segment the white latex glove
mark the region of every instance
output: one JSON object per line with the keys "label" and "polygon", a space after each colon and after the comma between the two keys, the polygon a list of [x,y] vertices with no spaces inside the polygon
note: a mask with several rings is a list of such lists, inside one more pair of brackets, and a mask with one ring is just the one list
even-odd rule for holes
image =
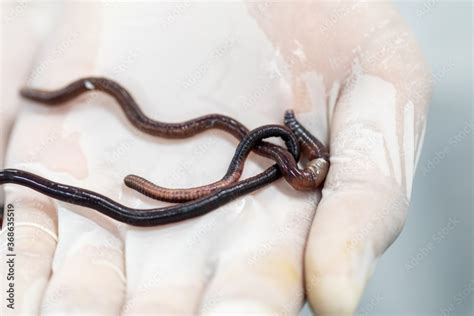
{"label": "white latex glove", "polygon": [[[20,107],[6,153],[5,167],[25,169],[58,181],[91,189],[129,206],[144,208],[163,204],[143,197],[122,185],[122,178],[132,172],[169,187],[190,187],[217,180],[224,174],[237,143],[232,137],[216,131],[179,141],[149,137],[135,130],[112,99],[97,92],[82,96],[62,107],[50,108],[13,97],[23,84],[45,89],[56,89],[80,77],[94,75],[110,77],[129,89],[148,116],[167,122],[177,122],[210,113],[221,113],[234,117],[250,128],[281,121],[285,109],[294,108],[299,119],[331,149],[331,166],[316,213],[319,194],[296,192],[282,180],[201,217],[172,225],[150,228],[137,228],[120,224],[93,211],[52,200],[27,189],[6,184],[6,202],[15,205],[16,243],[15,313],[99,314],[192,313],[248,312],[296,314],[303,304],[305,287],[311,307],[319,314],[353,313],[378,258],[399,234],[405,219],[415,164],[419,154],[425,122],[429,80],[425,64],[409,31],[391,6],[380,3],[353,2],[229,4],[155,3],[135,5],[112,2],[58,5],[55,23],[31,65],[32,50],[27,54],[18,48],[31,37],[39,38],[33,23],[47,18],[36,15],[42,4],[30,4],[5,27],[6,38],[2,50],[2,96],[4,140],[16,106]],[[258,173],[273,162],[252,154],[246,165],[244,177]],[[2,296],[2,311],[12,312],[6,308]]]}

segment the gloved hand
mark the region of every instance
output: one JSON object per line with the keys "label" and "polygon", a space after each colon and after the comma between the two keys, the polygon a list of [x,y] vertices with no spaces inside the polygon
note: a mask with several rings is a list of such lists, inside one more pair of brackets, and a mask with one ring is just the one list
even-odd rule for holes
{"label": "gloved hand", "polygon": [[[135,173],[167,187],[190,187],[214,181],[223,176],[238,142],[222,132],[207,132],[184,141],[149,137],[135,130],[112,99],[99,93],[90,93],[61,106],[52,108],[18,99],[16,92],[23,84],[44,89],[56,89],[80,77],[95,75],[110,77],[129,89],[148,116],[166,122],[176,122],[215,112],[233,116],[250,128],[270,123],[282,123],[283,110],[293,107],[302,123],[331,149],[331,168],[321,194],[295,191],[282,180],[199,218],[161,227],[138,228],[120,224],[94,211],[55,201],[22,187],[5,185],[5,203],[15,207],[15,313],[86,313],[109,314],[254,312],[296,314],[303,304],[304,288],[312,308],[319,314],[353,313],[378,259],[401,231],[405,220],[415,166],[422,142],[430,86],[428,72],[414,39],[396,11],[388,4],[360,2],[269,3],[199,4],[195,3],[147,4],[121,4],[113,2],[58,5],[47,9],[56,19],[49,27],[37,13],[46,10],[42,4],[29,4],[5,26],[6,40],[12,39],[1,49],[13,56],[2,72],[3,139],[9,138],[4,167],[21,168],[57,181],[92,189],[122,203],[139,208],[162,205],[126,188],[121,181],[126,174]],[[273,162],[251,154],[242,177],[258,173]],[[6,133],[11,121],[15,123],[11,135]],[[12,312],[2,303],[2,311]]]}

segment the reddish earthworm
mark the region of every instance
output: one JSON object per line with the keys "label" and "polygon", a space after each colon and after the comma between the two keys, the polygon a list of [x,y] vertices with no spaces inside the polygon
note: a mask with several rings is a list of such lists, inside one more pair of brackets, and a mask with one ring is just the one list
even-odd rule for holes
{"label": "reddish earthworm", "polygon": [[[139,129],[149,134],[163,137],[178,138],[189,137],[208,129],[215,128],[227,131],[236,137],[240,138],[248,131],[242,124],[231,118],[216,114],[205,116],[182,123],[164,123],[152,120],[143,113],[128,91],[117,83],[111,80],[104,78],[89,77],[78,80],[61,89],[53,91],[46,91],[28,88],[21,89],[21,94],[27,98],[49,104],[58,104],[74,98],[84,92],[94,89],[108,93],[116,99],[132,124]],[[299,190],[310,190],[318,186],[319,182],[315,180],[320,178],[317,173],[325,173],[327,169],[327,154],[323,145],[300,124],[296,120],[292,112],[288,112],[285,116],[286,124],[292,128],[301,141],[303,148],[311,160],[306,170],[302,170],[290,162],[288,152],[280,147],[269,143],[262,143],[256,146],[257,152],[278,162],[287,181],[295,188]],[[125,178],[126,185],[144,194],[154,198],[172,202],[178,202],[192,200],[208,194],[214,190],[234,182],[239,179],[243,170],[243,161],[236,163],[231,163],[225,176],[219,181],[200,187],[188,189],[168,189],[157,186],[145,179],[131,174]],[[287,146],[294,154],[294,148],[287,141]]]}
{"label": "reddish earthworm", "polygon": [[[91,90],[101,91],[113,97],[119,104],[129,121],[138,129],[150,135],[168,138],[185,138],[193,136],[206,130],[215,128],[228,132],[238,139],[242,139],[249,131],[243,124],[227,116],[216,114],[207,115],[180,123],[165,123],[154,120],[144,114],[130,93],[118,83],[110,79],[97,77],[88,77],[77,80],[62,88],[50,91],[28,88],[21,89],[20,94],[27,99],[51,105],[61,104]],[[192,200],[207,195],[216,189],[237,181],[241,176],[243,169],[243,163],[231,163],[226,173],[222,179],[214,183],[191,189],[168,189],[156,187],[154,191],[162,200],[172,202],[179,202]],[[260,142],[254,147],[255,152],[267,158],[274,159],[275,153],[282,152],[283,148],[267,142]],[[150,192],[150,186],[148,181],[135,175],[129,175],[124,180],[126,185],[142,193]],[[298,159],[295,154],[300,151],[295,148],[297,142],[295,136],[291,135],[285,140],[288,150]]]}
{"label": "reddish earthworm", "polygon": [[[296,119],[293,110],[287,110],[284,117],[285,124],[297,137],[306,156],[309,161],[307,167],[304,169],[299,168],[295,159],[289,152],[281,148],[272,148],[272,159],[276,161],[286,181],[293,187],[298,190],[314,190],[319,186],[326,176],[329,166],[329,155],[325,146],[314,136]],[[203,187],[183,189],[170,189],[159,186],[139,176],[130,175],[125,178],[125,183],[131,188],[145,195],[154,199],[165,201],[179,202],[192,200],[210,194],[214,190],[227,185],[223,182],[219,183],[219,186],[212,189],[208,187],[204,190],[200,189]],[[237,161],[232,161],[233,164],[242,164],[236,169],[243,170],[244,159]]]}

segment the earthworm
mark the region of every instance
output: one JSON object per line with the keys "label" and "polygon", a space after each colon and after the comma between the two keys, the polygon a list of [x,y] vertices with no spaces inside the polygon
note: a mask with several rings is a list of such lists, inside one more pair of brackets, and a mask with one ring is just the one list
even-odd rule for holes
{"label": "earthworm", "polygon": [[[243,138],[249,131],[245,126],[236,120],[224,115],[216,114],[205,115],[194,119],[179,123],[165,123],[153,120],[144,114],[130,93],[118,83],[110,79],[97,77],[88,77],[77,80],[62,88],[49,91],[30,88],[21,89],[20,94],[27,99],[51,105],[61,104],[91,90],[101,91],[113,97],[118,103],[132,125],[143,132],[155,136],[170,138],[187,138],[209,129],[215,128],[228,132],[239,140]],[[161,200],[172,202],[179,202],[191,200],[207,195],[216,189],[237,181],[243,172],[243,163],[239,164],[231,163],[226,173],[222,179],[213,183],[191,189],[167,189],[158,187],[154,188]],[[143,193],[148,191],[148,181],[135,175],[129,175],[124,180],[125,184],[133,189]],[[284,148],[267,142],[260,142],[254,146],[255,152],[265,157],[272,159],[278,149]],[[289,151],[299,160],[295,146],[296,142],[295,137],[292,135],[287,138],[286,145]]]}
{"label": "earthworm", "polygon": [[[136,226],[154,226],[172,223],[196,217],[207,213],[245,194],[250,193],[278,179],[281,175],[279,168],[275,164],[260,174],[216,190],[211,194],[192,201],[161,208],[143,209],[131,208],[118,203],[107,197],[93,191],[52,181],[32,173],[16,169],[7,169],[0,171],[0,185],[10,183],[28,187],[47,196],[69,203],[93,209],[121,222]],[[260,127],[248,133],[239,144],[235,152],[233,161],[239,156],[241,160],[248,155],[252,147],[265,138],[277,136],[288,138],[291,133],[285,127],[271,125]]]}
{"label": "earthworm", "polygon": [[303,126],[296,118],[293,110],[286,110],[284,117],[284,123],[296,136],[300,142],[302,151],[309,160],[312,160],[317,158],[321,158],[329,162],[329,154],[327,149],[325,145],[321,143],[318,139]]}
{"label": "earthworm", "polygon": [[[286,181],[293,187],[298,190],[314,190],[321,184],[327,173],[329,166],[329,155],[325,146],[302,125],[296,118],[292,110],[285,111],[284,121],[286,126],[291,129],[298,139],[309,161],[307,167],[304,169],[299,168],[295,159],[289,152],[281,148],[272,148],[272,159],[276,161]],[[130,175],[125,178],[125,182],[127,186],[147,196],[157,200],[177,202],[187,201],[204,196],[219,188],[228,185],[224,182],[220,182],[218,187],[211,189],[208,187],[203,191],[202,187],[183,189],[170,189],[159,186],[139,176]],[[243,170],[244,159],[236,161],[232,160],[232,164],[242,164],[236,169]]]}

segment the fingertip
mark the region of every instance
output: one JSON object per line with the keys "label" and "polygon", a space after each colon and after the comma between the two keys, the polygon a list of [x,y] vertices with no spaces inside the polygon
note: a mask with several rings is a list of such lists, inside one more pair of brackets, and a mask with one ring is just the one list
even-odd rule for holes
{"label": "fingertip", "polygon": [[406,203],[400,202],[401,193],[379,184],[371,189],[350,187],[324,196],[320,204],[312,225],[305,256],[305,284],[309,302],[312,308],[318,315],[333,314],[353,314],[357,308],[365,287],[373,272],[378,259],[399,234],[405,220]]}
{"label": "fingertip", "polygon": [[355,261],[349,264],[342,262],[338,265],[331,265],[315,256],[307,256],[306,263],[307,268],[306,270],[309,280],[306,281],[306,292],[311,306],[317,315],[351,315],[355,313],[367,282],[372,274],[377,260],[371,254],[364,254],[366,255],[354,256]]}

